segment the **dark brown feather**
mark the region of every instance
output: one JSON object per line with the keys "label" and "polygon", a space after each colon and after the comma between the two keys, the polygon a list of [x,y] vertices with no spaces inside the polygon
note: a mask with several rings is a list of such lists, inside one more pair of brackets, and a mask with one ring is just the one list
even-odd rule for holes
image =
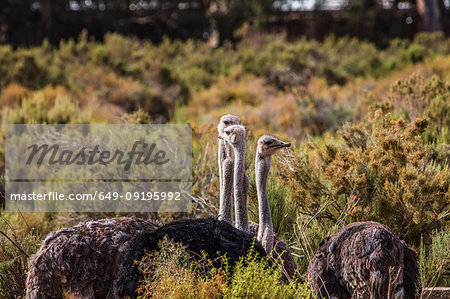
{"label": "dark brown feather", "polygon": [[342,228],[334,235],[322,241],[317,252],[310,262],[308,269],[308,276],[312,288],[318,297],[323,298],[414,298],[418,269],[416,253],[393,234],[387,226],[374,222],[356,222]]}
{"label": "dark brown feather", "polygon": [[[265,256],[264,248],[249,234],[239,230],[226,222],[210,218],[206,219],[191,219],[176,221],[158,228],[155,224],[142,220],[127,217],[117,218],[105,219],[83,223],[71,228],[62,229],[54,233],[50,233],[44,241],[39,251],[30,259],[27,283],[27,298],[135,298],[137,289],[141,276],[135,261],[139,261],[146,251],[158,250],[158,244],[165,236],[176,242],[180,242],[186,246],[188,250],[195,253],[199,256],[204,252],[213,259],[226,254],[231,267],[254,245],[254,250],[261,256]],[[221,261],[217,260],[218,267]]]}

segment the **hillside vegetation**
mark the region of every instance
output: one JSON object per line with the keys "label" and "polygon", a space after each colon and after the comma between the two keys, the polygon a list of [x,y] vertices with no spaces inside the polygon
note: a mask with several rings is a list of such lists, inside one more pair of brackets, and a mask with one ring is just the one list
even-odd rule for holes
{"label": "hillside vegetation", "polygon": [[[240,42],[212,49],[205,43],[191,40],[186,42],[165,40],[159,45],[114,34],[107,34],[104,42],[92,41],[85,31],[77,40],[62,41],[57,48],[45,42],[40,46],[27,49],[0,46],[0,95],[1,133],[6,123],[190,123],[193,127],[194,140],[193,195],[197,200],[190,214],[156,213],[150,216],[167,221],[181,218],[214,216],[218,213],[219,191],[217,157],[217,123],[221,115],[231,113],[239,116],[248,130],[246,165],[251,182],[249,197],[250,220],[258,222],[257,203],[253,164],[256,140],[263,133],[273,134],[293,143],[293,147],[274,158],[268,189],[275,231],[291,248],[304,274],[309,260],[321,239],[349,222],[372,220],[385,224],[421,254],[421,281],[425,284],[448,284],[448,280],[438,278],[450,264],[448,241],[450,217],[449,163],[450,153],[450,40],[441,34],[419,34],[414,40],[394,39],[385,50],[377,49],[373,44],[352,38],[327,37],[323,42],[303,39],[290,43],[281,35],[249,35],[243,28]],[[0,236],[0,297],[10,298],[23,295],[27,255],[32,254],[49,231],[88,219],[115,215],[102,213],[17,214],[1,212],[0,228],[17,246]],[[163,296],[176,271],[180,276],[179,295],[190,289],[192,298],[202,294],[206,297],[230,297],[252,291],[244,288],[271,285],[281,277],[277,269],[248,257],[232,277],[218,269],[199,275],[197,268],[178,262],[183,249],[165,244],[174,256],[168,269],[153,269],[163,280],[146,280],[141,290],[144,297]],[[279,288],[279,294],[311,296],[303,284],[292,283]],[[162,263],[161,256],[149,256],[142,265],[145,274],[149,271],[145,263]],[[4,173],[4,137],[0,141],[0,170]],[[260,280],[250,280],[251,276],[268,270],[271,274]]]}

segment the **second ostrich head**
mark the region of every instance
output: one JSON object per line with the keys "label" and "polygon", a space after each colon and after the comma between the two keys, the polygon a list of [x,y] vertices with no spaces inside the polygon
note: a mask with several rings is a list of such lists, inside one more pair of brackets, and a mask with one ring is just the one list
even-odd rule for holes
{"label": "second ostrich head", "polygon": [[[232,223],[233,219],[233,202],[232,198],[233,180],[234,164],[233,151],[230,145],[229,145],[223,140],[219,139],[218,156],[219,179],[220,195],[219,219]],[[224,134],[224,129],[230,126],[240,124],[241,121],[239,117],[228,114],[221,117],[219,124],[217,127],[219,135]]]}
{"label": "second ostrich head", "polygon": [[245,127],[241,125],[233,125],[223,129],[223,134],[219,135],[219,138],[222,139],[231,146],[234,152],[234,187],[235,218],[235,224],[237,228],[248,232],[248,221],[247,198],[247,194],[248,190],[245,186],[245,156],[247,135]]}
{"label": "second ostrich head", "polygon": [[255,161],[255,177],[257,192],[259,211],[259,218],[258,239],[268,254],[273,250],[273,225],[267,191],[267,184],[271,163],[271,156],[276,153],[282,148],[288,147],[292,144],[284,142],[273,136],[267,135],[263,135],[258,139]]}
{"label": "second ostrich head", "polygon": [[219,124],[217,127],[219,135],[222,134],[224,129],[232,125],[237,125],[241,123],[241,121],[239,117],[229,114],[228,114],[221,117]]}
{"label": "second ostrich head", "polygon": [[247,138],[247,134],[246,129],[244,126],[240,125],[233,125],[224,129],[222,134],[218,137],[224,140],[234,148],[242,146],[245,146]]}

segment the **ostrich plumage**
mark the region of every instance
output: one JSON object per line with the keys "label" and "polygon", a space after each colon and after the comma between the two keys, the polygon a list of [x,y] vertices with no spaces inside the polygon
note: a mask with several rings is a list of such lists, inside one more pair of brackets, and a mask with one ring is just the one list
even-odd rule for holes
{"label": "ostrich plumage", "polygon": [[415,290],[417,281],[418,269],[416,253],[395,235],[391,231],[387,226],[374,222],[357,222],[345,226],[332,236],[324,239],[319,245],[319,249],[311,260],[307,272],[311,287],[319,298],[345,299],[350,298],[415,298]]}
{"label": "ostrich plumage", "polygon": [[188,251],[196,253],[200,256],[203,251],[220,267],[220,262],[216,258],[220,255],[227,255],[229,263],[232,267],[254,245],[254,250],[261,256],[265,255],[264,249],[251,235],[235,228],[227,222],[211,218],[205,219],[189,219],[177,221],[158,227],[150,222],[128,217],[122,217],[93,221],[80,224],[71,228],[62,229],[47,236],[38,252],[30,258],[27,285],[27,298],[135,298],[141,275],[135,262],[140,260],[146,251],[150,252],[158,249],[158,242],[166,236],[171,240],[184,244]]}
{"label": "ostrich plumage", "polygon": [[[284,242],[274,233],[273,236],[273,246],[272,257],[276,258],[281,258],[283,265],[285,279],[293,279],[297,273],[298,266],[293,256],[290,251],[289,246]],[[249,226],[250,234],[257,238],[259,228],[259,224],[249,221]]]}

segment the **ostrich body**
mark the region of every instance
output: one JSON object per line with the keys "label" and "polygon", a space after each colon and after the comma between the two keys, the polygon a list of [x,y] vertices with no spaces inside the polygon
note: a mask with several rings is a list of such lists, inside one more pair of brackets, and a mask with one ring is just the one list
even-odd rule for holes
{"label": "ostrich body", "polygon": [[211,258],[217,267],[222,265],[218,255],[226,255],[231,267],[252,248],[261,256],[265,256],[264,250],[258,242],[254,242],[253,236],[235,228],[229,223],[211,218],[205,219],[191,219],[175,221],[158,228],[151,223],[145,221],[127,217],[86,222],[71,228],[62,229],[54,233],[50,233],[43,243],[39,251],[30,259],[27,283],[27,298],[40,298],[44,299],[59,298],[137,298],[136,290],[142,277],[135,262],[140,260],[146,252],[159,250],[158,243],[166,236],[175,242],[180,242],[187,247],[188,251],[196,253],[195,257],[201,257],[203,252]]}
{"label": "ostrich body", "polygon": [[310,284],[316,295],[320,298],[409,298],[414,299],[418,272],[417,258],[415,252],[395,236],[388,227],[376,222],[356,222],[342,228],[335,234],[323,240],[319,245],[319,249],[310,262],[308,269],[308,278],[311,279]]}
{"label": "ostrich body", "polygon": [[234,160],[235,158],[233,179],[234,187],[235,219],[235,226],[239,229],[248,232],[249,228],[248,219],[248,215],[247,198],[249,185],[248,180],[248,176],[246,179],[245,168],[246,134],[246,130],[244,126],[238,125],[233,125],[224,129],[224,133],[218,137],[224,140],[232,147],[234,154]]}
{"label": "ostrich body", "polygon": [[[219,175],[220,187],[220,196],[219,219],[232,223],[233,221],[233,215],[232,217],[233,209],[232,192],[233,184],[234,160],[231,146],[223,139],[219,139],[218,156]],[[236,116],[228,114],[221,117],[218,127],[217,126],[219,135],[223,134],[223,130],[229,126],[240,124],[241,120]]]}
{"label": "ostrich body", "polygon": [[38,298],[116,298],[124,296],[124,290],[134,288],[139,280],[138,271],[133,271],[134,257],[134,249],[143,235],[156,229],[158,226],[150,222],[130,217],[119,217],[82,223],[70,228],[64,228],[49,234],[43,242],[38,252],[30,258],[27,282],[27,298],[31,299]]}
{"label": "ostrich body", "polygon": [[255,162],[255,176],[257,193],[259,210],[259,220],[258,239],[267,253],[271,252],[273,248],[273,225],[267,191],[267,185],[268,177],[271,165],[271,156],[277,152],[281,148],[290,146],[290,143],[283,142],[272,136],[266,135],[262,135],[258,141]]}

